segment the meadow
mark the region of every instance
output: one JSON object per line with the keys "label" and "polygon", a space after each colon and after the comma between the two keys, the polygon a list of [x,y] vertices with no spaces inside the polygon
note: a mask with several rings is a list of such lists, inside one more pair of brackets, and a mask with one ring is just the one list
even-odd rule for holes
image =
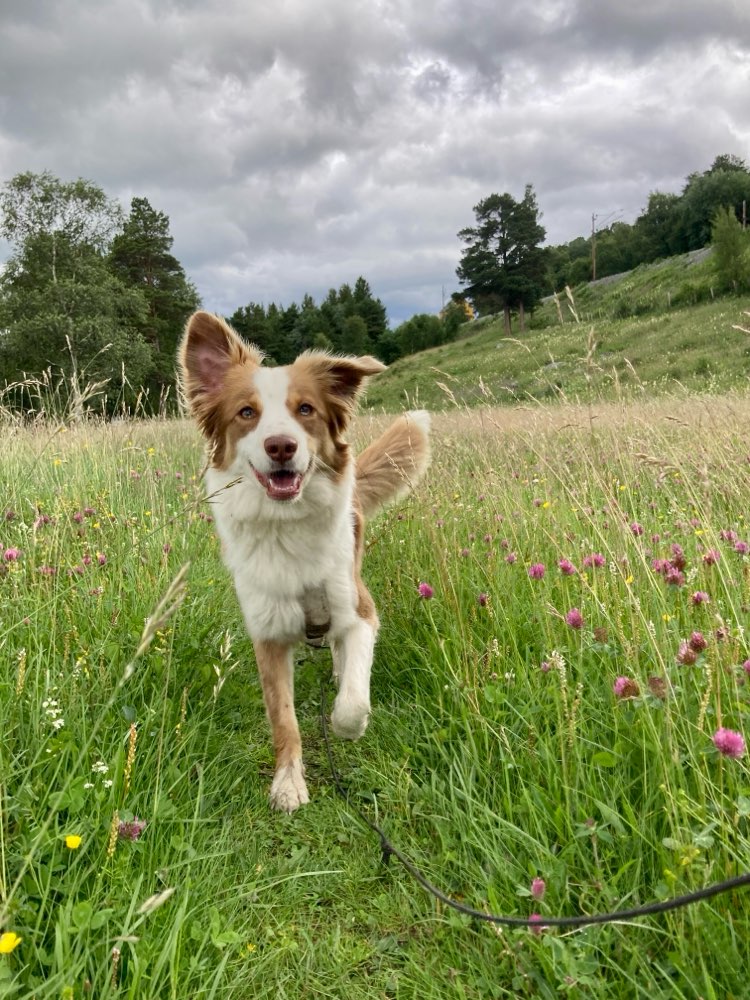
{"label": "meadow", "polygon": [[[320,678],[331,675],[328,651],[299,650],[296,695],[312,802],[290,818],[268,809],[272,752],[250,645],[219,553],[200,479],[203,456],[196,433],[186,421],[10,424],[3,429],[0,544],[0,996],[21,1000],[100,998],[575,998],[719,1000],[748,997],[750,891],[736,891],[668,914],[571,931],[498,929],[460,916],[427,896],[395,862],[383,867],[378,842],[334,791],[320,731]],[[362,742],[332,747],[353,804],[368,811],[439,887],[477,909],[523,916],[592,913],[661,900],[740,873],[750,866],[750,776],[744,738],[750,737],[750,448],[750,400],[743,392],[694,395],[676,390],[661,398],[452,409],[436,416],[433,468],[417,493],[369,524],[365,575],[383,619],[373,678],[373,717]],[[390,418],[364,413],[353,434],[361,445]]]}

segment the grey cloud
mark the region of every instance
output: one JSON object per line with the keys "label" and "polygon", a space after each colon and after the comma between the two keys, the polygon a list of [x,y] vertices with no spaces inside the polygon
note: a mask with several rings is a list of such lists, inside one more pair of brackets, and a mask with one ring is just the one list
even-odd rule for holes
{"label": "grey cloud", "polygon": [[471,206],[492,190],[522,192],[525,182],[534,183],[550,241],[563,241],[585,232],[592,213],[621,209],[630,222],[655,188],[678,190],[688,170],[705,169],[720,151],[748,156],[749,6],[729,0],[632,0],[610,4],[594,0],[377,0],[279,0],[273,4],[238,0],[65,0],[30,0],[0,14],[0,178],[28,169],[92,178],[125,204],[133,194],[144,195],[170,216],[176,251],[209,307],[230,311],[251,299],[288,302],[365,274],[395,321],[414,311],[439,309],[443,284],[456,288],[457,230],[471,221]]}

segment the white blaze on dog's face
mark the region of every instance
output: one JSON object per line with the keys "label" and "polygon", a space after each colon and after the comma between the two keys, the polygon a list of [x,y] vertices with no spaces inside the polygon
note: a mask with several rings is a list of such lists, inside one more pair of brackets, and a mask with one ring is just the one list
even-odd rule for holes
{"label": "white blaze on dog's face", "polygon": [[211,446],[211,465],[243,473],[250,470],[270,501],[283,502],[299,499],[310,476],[317,471],[337,479],[348,463],[348,447],[342,437],[365,378],[385,369],[375,358],[337,358],[321,352],[305,352],[290,367],[261,368],[262,354],[242,341],[222,319],[200,311],[189,319],[179,354],[183,388],[191,410]]}

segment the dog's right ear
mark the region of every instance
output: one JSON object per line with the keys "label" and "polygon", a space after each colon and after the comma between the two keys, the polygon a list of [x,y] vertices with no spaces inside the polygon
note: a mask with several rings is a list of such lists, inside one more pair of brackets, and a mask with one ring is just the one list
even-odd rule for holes
{"label": "dog's right ear", "polygon": [[222,389],[226,372],[234,365],[260,366],[263,356],[259,349],[245,343],[233,329],[219,316],[203,311],[197,311],[188,320],[178,354],[182,386],[188,403],[192,408],[197,398],[205,394],[215,394]]}
{"label": "dog's right ear", "polygon": [[208,439],[213,439],[217,436],[220,404],[226,375],[234,365],[256,367],[262,363],[263,355],[258,349],[245,343],[233,329],[220,317],[204,311],[197,311],[188,320],[178,354],[179,378],[179,390],[187,407]]}

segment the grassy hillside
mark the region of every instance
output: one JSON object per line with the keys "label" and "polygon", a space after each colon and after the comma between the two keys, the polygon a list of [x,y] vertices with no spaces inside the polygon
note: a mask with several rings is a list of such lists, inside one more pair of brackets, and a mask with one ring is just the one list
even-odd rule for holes
{"label": "grassy hillside", "polygon": [[750,371],[750,335],[733,327],[750,328],[750,296],[712,298],[713,270],[709,259],[693,264],[689,255],[654,265],[645,266],[623,276],[576,289],[573,295],[575,314],[564,297],[561,303],[562,325],[554,301],[544,302],[525,332],[514,330],[512,339],[505,336],[501,319],[480,320],[466,329],[472,332],[462,340],[399,360],[370,386],[368,406],[392,410],[416,404],[438,409],[483,403],[505,403],[562,397],[573,399],[613,398],[623,393],[661,393],[681,386],[690,391],[717,391],[746,385]]}

